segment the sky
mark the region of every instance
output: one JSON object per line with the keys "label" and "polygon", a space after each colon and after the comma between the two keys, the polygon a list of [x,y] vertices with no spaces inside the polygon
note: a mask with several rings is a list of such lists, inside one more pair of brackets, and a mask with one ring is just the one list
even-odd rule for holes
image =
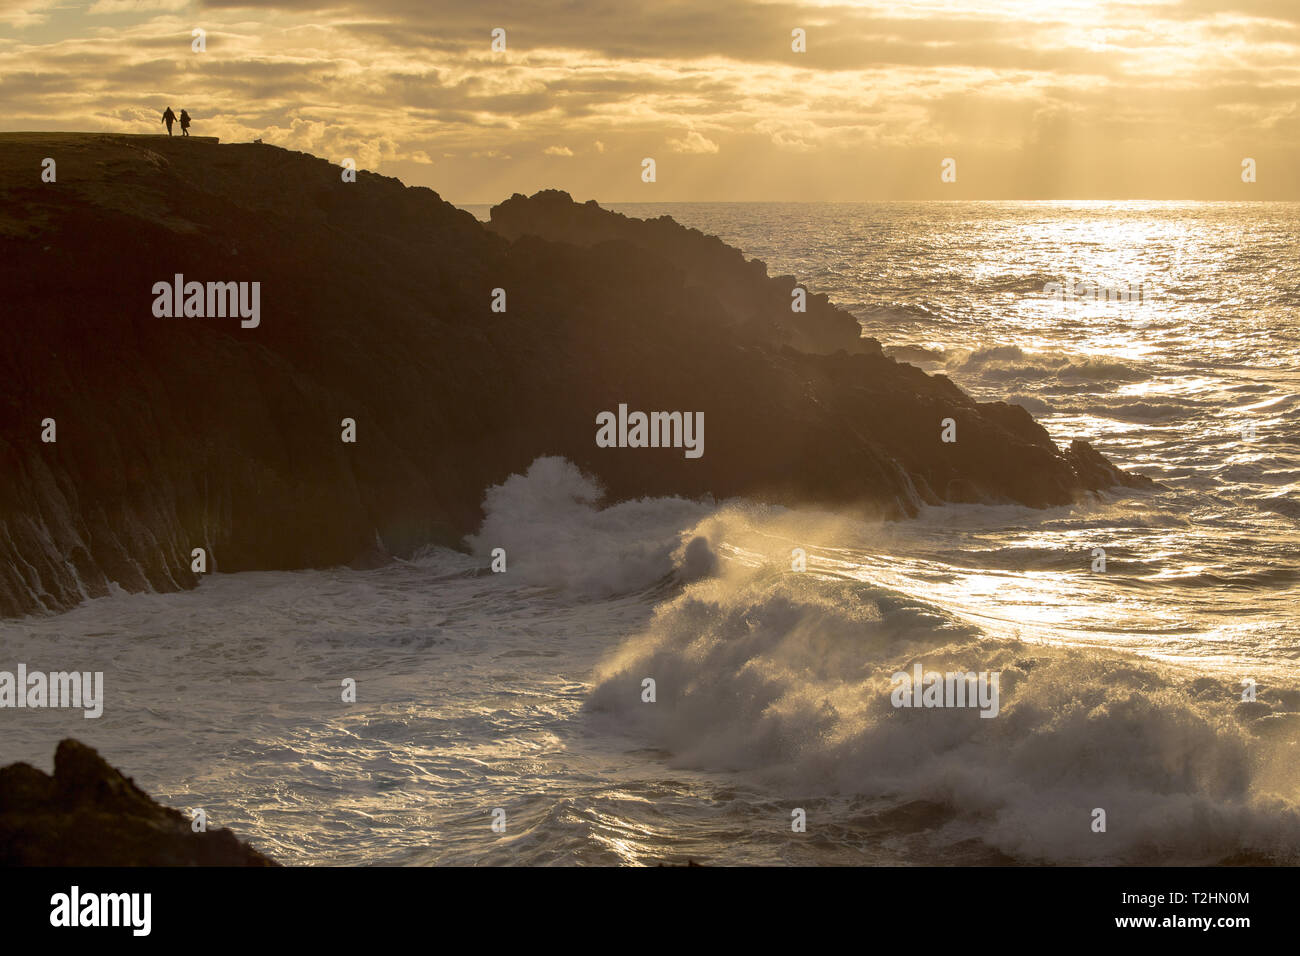
{"label": "sky", "polygon": [[[489,203],[551,187],[603,202],[912,200],[917,199],[1151,199],[1300,200],[1300,0],[889,0],[793,3],[758,0],[368,0],[362,3],[303,0],[0,0],[0,130],[160,131],[163,108],[188,109],[196,133],[234,142],[258,139],[431,187],[453,203]],[[655,181],[642,180],[645,158],[655,160]],[[505,30],[505,50],[493,50],[492,32]],[[1254,160],[1254,182],[1242,182],[1246,159]],[[804,30],[806,50],[793,50],[795,29]],[[204,49],[195,51],[194,29],[204,30]],[[945,159],[956,179],[943,181]]]}

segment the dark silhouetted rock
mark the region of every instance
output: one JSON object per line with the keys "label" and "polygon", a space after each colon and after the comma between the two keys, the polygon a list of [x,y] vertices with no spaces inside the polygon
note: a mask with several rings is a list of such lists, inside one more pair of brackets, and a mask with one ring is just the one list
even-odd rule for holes
{"label": "dark silhouetted rock", "polygon": [[26,763],[16,763],[0,769],[0,866],[271,866],[278,865],[223,828],[193,833],[191,821],[178,811],[159,804],[102,759],[96,751],[70,738],[58,744],[52,778]]}
{"label": "dark silhouetted rock", "polygon": [[1153,487],[1154,483],[1149,477],[1127,473],[1118,468],[1097,451],[1086,441],[1075,439],[1071,444],[1065,455],[1086,487],[1095,488],[1109,487],[1114,485],[1137,488]]}
{"label": "dark silhouetted rock", "polygon": [[606,242],[626,243],[640,254],[655,258],[664,272],[680,273],[683,290],[708,308],[711,323],[731,326],[739,337],[752,342],[791,346],[807,352],[828,353],[843,350],[882,354],[879,341],[862,335],[861,326],[852,315],[832,305],[824,294],[806,290],[805,313],[792,312],[792,290],[798,285],[794,276],[768,277],[766,264],[756,259],[746,260],[742,252],[716,237],[681,225],[667,215],[648,220],[635,219],[603,209],[594,201],[577,205],[566,191],[543,190],[528,198],[519,193],[491,209],[491,228],[512,240],[527,235],[583,246]]}
{"label": "dark silhouetted rock", "polygon": [[[947,379],[885,357],[849,314],[810,294],[808,314],[790,313],[791,278],[774,279],[738,251],[669,220],[634,221],[552,192],[504,203],[487,226],[427,190],[362,171],[351,184],[326,160],[269,146],[84,134],[0,133],[0,471],[0,616],[63,609],[111,588],[169,590],[194,586],[191,549],[205,548],[209,570],[232,571],[375,564],[432,543],[457,547],[480,524],[483,491],[545,455],[563,455],[602,482],[610,500],[662,495],[748,497],[784,504],[852,505],[894,518],[943,501],[1017,502],[1038,507],[1070,503],[1086,491],[1135,482],[1082,442],[1063,455],[1023,408],[974,401]],[[595,415],[629,409],[705,412],[705,455],[692,461],[678,449],[597,449]],[[188,280],[261,282],[261,325],[243,330],[237,318],[156,318],[152,287],[180,273]],[[57,158],[58,183],[40,183],[41,159]],[[57,420],[58,443],[41,443],[41,421]],[[957,421],[957,443],[940,443],[941,420]],[[339,441],[344,417],[357,422],[357,444]],[[507,313],[489,310],[495,288],[507,290]]]}

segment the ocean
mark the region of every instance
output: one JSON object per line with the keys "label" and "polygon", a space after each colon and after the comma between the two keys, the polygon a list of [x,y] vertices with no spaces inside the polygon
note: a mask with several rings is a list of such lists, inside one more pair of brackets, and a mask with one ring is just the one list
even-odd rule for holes
{"label": "ocean", "polygon": [[[193,593],[110,595],[59,615],[0,622],[1,669],[104,671],[104,716],[86,720],[78,710],[33,710],[5,721],[0,764],[22,759],[49,771],[58,739],[77,736],[167,805],[198,808],[285,864],[441,865],[674,863],[847,865],[1300,863],[1300,615],[1297,610],[1300,461],[1300,210],[1295,203],[1047,203],[637,204],[611,207],[638,218],[665,215],[723,239],[851,311],[892,356],[948,377],[979,400],[1023,404],[1060,444],[1084,437],[1119,466],[1155,478],[1154,490],[1107,493],[1065,508],[947,505],[902,523],[738,500],[611,502],[569,462],[549,457],[485,492],[486,520],[464,553],[439,548],[380,569],[211,575]],[[1000,710],[894,707],[892,674],[924,669],[1000,674]],[[506,574],[487,571],[495,547],[508,553]]]}

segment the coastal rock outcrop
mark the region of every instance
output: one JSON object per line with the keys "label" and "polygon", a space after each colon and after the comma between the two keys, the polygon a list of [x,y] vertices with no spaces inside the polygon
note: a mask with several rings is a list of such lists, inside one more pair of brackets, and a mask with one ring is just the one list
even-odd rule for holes
{"label": "coastal rock outcrop", "polygon": [[[603,483],[609,500],[662,495],[746,497],[791,504],[852,505],[897,518],[943,501],[1011,501],[1039,507],[1069,503],[1085,492],[1134,481],[1084,444],[1062,453],[1023,408],[974,401],[948,380],[886,357],[849,314],[812,293],[806,314],[790,312],[791,277],[778,278],[719,241],[666,220],[634,221],[553,192],[510,199],[484,224],[426,190],[363,171],[350,183],[326,160],[261,144],[221,144],[99,134],[0,134],[0,296],[0,617],[64,609],[112,588],[168,590],[194,586],[192,550],[204,549],[208,570],[235,571],[375,563],[431,543],[458,546],[480,523],[483,491],[545,455],[563,455]],[[678,448],[598,448],[595,417],[622,404],[631,409],[705,413],[704,455],[691,459]],[[154,288],[181,282],[258,284],[261,311],[255,328],[230,315],[159,317]],[[58,158],[58,183],[40,182],[41,161]],[[957,442],[939,441],[945,418],[957,422]],[[356,443],[340,441],[343,419],[355,422]],[[47,419],[56,423],[57,441],[43,441]]]}
{"label": "coastal rock outcrop", "polygon": [[274,866],[278,864],[222,828],[195,833],[190,820],[178,811],[159,804],[100,757],[95,750],[75,740],[66,738],[57,747],[53,777],[23,762],[0,768],[0,866]]}
{"label": "coastal rock outcrop", "polygon": [[859,323],[850,314],[832,305],[824,294],[805,289],[804,312],[792,311],[792,293],[799,284],[793,276],[768,277],[766,264],[756,259],[746,259],[742,252],[718,238],[679,224],[667,215],[641,221],[602,208],[593,200],[578,205],[566,191],[543,190],[528,198],[519,193],[491,209],[491,229],[512,240],[527,235],[580,246],[616,241],[662,261],[665,268],[681,272],[683,291],[708,305],[712,322],[731,327],[739,339],[773,345],[788,344],[804,352],[829,353],[842,350],[881,354],[880,342],[862,335]]}

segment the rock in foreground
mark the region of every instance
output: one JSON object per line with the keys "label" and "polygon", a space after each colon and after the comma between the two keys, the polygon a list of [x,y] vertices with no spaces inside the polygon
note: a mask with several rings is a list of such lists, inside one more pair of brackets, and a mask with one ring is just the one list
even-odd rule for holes
{"label": "rock in foreground", "polygon": [[100,757],[95,750],[69,738],[58,744],[53,777],[23,762],[0,768],[0,866],[273,866],[278,865],[224,828],[194,833],[189,819],[176,810],[160,805]]}

